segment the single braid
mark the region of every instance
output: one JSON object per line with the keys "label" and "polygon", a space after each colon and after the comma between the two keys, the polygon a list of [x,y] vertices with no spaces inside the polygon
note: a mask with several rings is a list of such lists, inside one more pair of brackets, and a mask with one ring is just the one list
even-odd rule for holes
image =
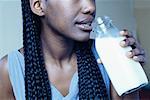
{"label": "single braid", "polygon": [[79,85],[79,99],[84,100],[90,99],[95,100],[95,99],[98,100],[102,99],[103,100],[108,100],[108,97],[105,85],[99,68],[97,64],[96,60],[92,52],[91,48],[90,44],[91,45],[90,40],[87,44],[87,42],[83,43],[77,43],[76,45],[76,49],[77,59],[78,67],[79,83],[78,81]]}
{"label": "single braid", "polygon": [[[40,38],[41,28],[40,23],[41,25],[40,18],[40,17],[36,15],[32,12],[30,7],[29,0],[21,0],[22,2],[22,6],[23,26],[23,42],[24,48],[25,68],[25,91],[26,99],[29,100],[39,100],[43,99],[46,100],[51,100],[51,92],[50,83],[48,79],[48,75],[45,66],[43,55],[41,48],[41,42]],[[92,99],[105,99],[107,100],[107,95],[106,88],[97,64],[92,52],[90,48],[91,48],[89,44],[87,42],[85,43],[76,43],[75,50],[77,57],[78,70],[79,80],[78,85],[79,83],[79,99],[83,100]]]}
{"label": "single braid", "polygon": [[23,25],[23,42],[24,48],[25,66],[25,89],[26,99],[32,100],[35,99],[46,99],[51,97],[51,93],[50,86],[48,79],[48,75],[44,66],[44,61],[42,52],[41,48],[40,33],[40,21],[39,17],[32,13],[29,3],[29,0],[22,0],[22,7]]}

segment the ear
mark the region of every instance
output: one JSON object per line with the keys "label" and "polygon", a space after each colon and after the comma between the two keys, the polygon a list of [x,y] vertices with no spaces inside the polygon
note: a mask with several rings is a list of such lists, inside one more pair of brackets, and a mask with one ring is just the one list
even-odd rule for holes
{"label": "ear", "polygon": [[42,0],[30,0],[30,6],[33,13],[39,16],[44,16],[44,13],[42,4]]}

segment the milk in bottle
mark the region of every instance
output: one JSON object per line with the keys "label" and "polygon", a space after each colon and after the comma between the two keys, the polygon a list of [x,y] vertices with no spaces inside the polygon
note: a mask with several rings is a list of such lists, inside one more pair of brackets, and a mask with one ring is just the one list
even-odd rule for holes
{"label": "milk in bottle", "polygon": [[120,46],[120,41],[124,40],[126,38],[119,34],[119,30],[113,25],[111,20],[109,19],[111,18],[104,16],[106,17],[99,18],[98,17],[93,28],[93,32],[91,32],[91,38],[94,38],[95,40],[95,47],[98,54],[101,59],[102,62],[111,81],[116,91],[120,96],[124,94],[126,94],[144,86],[147,84],[148,84],[148,80],[142,67],[139,62],[134,61],[134,60],[127,57],[126,54],[126,53],[132,49],[131,47],[126,47],[124,48]]}

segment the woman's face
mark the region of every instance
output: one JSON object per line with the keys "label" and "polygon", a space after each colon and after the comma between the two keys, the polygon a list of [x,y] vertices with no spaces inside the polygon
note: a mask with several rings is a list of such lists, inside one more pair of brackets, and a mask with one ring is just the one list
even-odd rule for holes
{"label": "woman's face", "polygon": [[78,41],[85,41],[89,39],[89,34],[92,29],[91,24],[95,16],[95,0],[47,0],[45,3],[45,7],[44,12],[45,10],[44,20],[48,26],[48,27],[52,32],[61,36],[68,37],[66,38],[72,39]]}

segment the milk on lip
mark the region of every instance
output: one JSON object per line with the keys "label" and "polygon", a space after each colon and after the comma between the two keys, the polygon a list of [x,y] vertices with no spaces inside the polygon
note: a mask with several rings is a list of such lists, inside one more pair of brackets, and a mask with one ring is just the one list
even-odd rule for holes
{"label": "milk on lip", "polygon": [[131,47],[126,47],[124,48],[120,46],[120,42],[126,38],[124,37],[119,35],[119,30],[112,24],[111,20],[107,17],[101,17],[103,18],[98,18],[93,29],[93,32],[90,33],[92,34],[90,38],[95,39],[95,47],[98,54],[101,59],[102,62],[111,81],[115,89],[119,96],[123,95],[136,90],[148,84],[148,80],[142,67],[139,62],[134,61],[134,60],[127,57],[126,58],[126,53],[132,49]]}

